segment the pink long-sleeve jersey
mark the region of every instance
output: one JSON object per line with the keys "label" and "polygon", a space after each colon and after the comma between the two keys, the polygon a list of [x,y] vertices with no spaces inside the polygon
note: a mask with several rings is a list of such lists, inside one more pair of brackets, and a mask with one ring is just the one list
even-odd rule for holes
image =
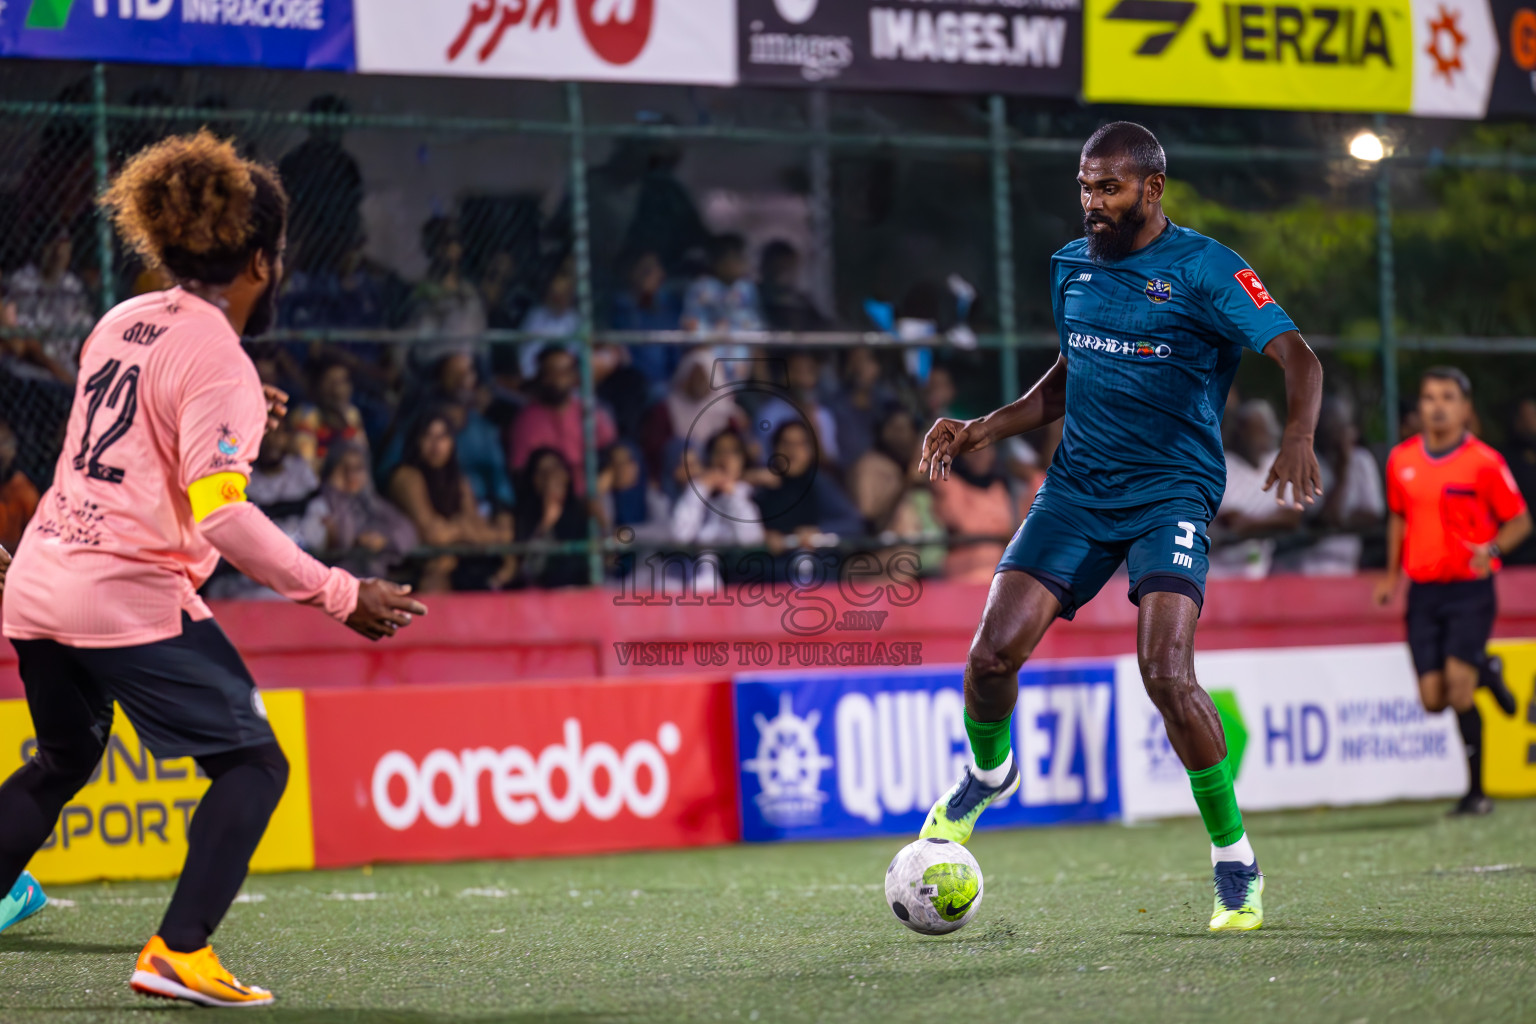
{"label": "pink long-sleeve jersey", "polygon": [[196,592],[216,566],[221,550],[245,571],[290,597],[324,607],[331,616],[344,620],[357,603],[357,581],[341,570],[324,568],[276,530],[253,530],[239,505],[244,489],[226,476],[229,504],[196,521],[187,489],[195,482],[221,473],[247,478],[265,428],[266,406],[258,375],[222,310],[178,288],[134,298],[117,306],[98,323],[82,350],[79,380],[55,477],[26,530],[8,577],[3,598],[3,634],[16,639],[52,639],[70,646],[96,648],[134,646],[180,635],[182,611],[199,621],[212,615]]}

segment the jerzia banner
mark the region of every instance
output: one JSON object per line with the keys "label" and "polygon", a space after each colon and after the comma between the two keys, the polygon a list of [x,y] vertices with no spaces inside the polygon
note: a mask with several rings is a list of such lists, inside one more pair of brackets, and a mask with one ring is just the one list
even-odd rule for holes
{"label": "jerzia banner", "polygon": [[1073,96],[1080,90],[1082,67],[1082,0],[739,0],[738,23],[741,42],[739,65],[742,84],[816,86],[921,92],[1002,93]]}

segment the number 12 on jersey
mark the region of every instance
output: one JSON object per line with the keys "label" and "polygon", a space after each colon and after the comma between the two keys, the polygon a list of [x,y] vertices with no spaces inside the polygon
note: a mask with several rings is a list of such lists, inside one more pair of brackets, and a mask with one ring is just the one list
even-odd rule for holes
{"label": "number 12 on jersey", "polygon": [[[114,484],[121,483],[125,472],[122,468],[103,464],[101,460],[106,450],[123,437],[131,427],[137,412],[137,391],[140,369],[137,365],[128,366],[118,378],[121,360],[111,359],[86,381],[85,392],[89,397],[86,423],[79,451],[72,460],[76,471],[84,470],[88,477]],[[116,417],[92,445],[92,435],[96,417],[104,404],[109,411],[116,411]]]}

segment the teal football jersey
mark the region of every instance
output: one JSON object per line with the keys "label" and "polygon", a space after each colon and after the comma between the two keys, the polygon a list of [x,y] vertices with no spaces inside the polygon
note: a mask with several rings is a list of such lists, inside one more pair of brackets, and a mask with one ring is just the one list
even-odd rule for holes
{"label": "teal football jersey", "polygon": [[1226,474],[1220,427],[1226,398],[1245,346],[1260,352],[1272,338],[1296,327],[1239,254],[1209,238],[1171,223],[1154,242],[1117,261],[1095,262],[1087,256],[1085,238],[1069,243],[1052,257],[1052,304],[1062,352],[1068,360],[1066,409],[1062,440],[1046,482],[1053,494],[1090,508],[1140,507],[1173,496],[1203,499],[1214,514],[1221,500]]}

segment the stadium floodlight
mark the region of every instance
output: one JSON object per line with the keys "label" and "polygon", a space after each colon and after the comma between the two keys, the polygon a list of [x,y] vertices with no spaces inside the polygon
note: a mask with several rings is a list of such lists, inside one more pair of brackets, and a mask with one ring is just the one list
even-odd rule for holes
{"label": "stadium floodlight", "polygon": [[1349,153],[1356,159],[1368,163],[1375,163],[1381,161],[1386,154],[1385,146],[1380,136],[1370,130],[1364,130],[1352,137],[1348,144]]}

